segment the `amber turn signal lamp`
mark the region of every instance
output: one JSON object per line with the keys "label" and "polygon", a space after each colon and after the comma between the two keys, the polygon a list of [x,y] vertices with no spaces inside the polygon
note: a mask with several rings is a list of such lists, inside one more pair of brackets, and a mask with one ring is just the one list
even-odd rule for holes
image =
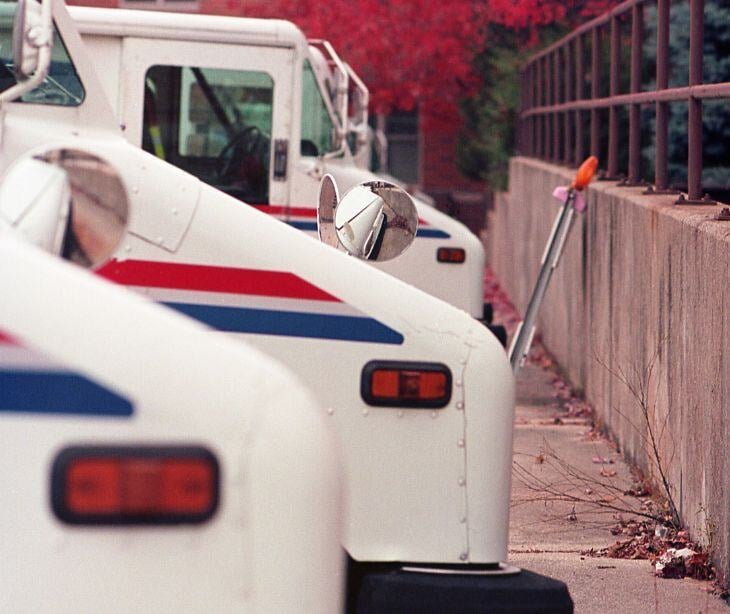
{"label": "amber turn signal lamp", "polygon": [[428,363],[389,361],[370,361],[363,369],[361,380],[361,394],[366,403],[375,406],[407,407],[416,408],[442,408],[450,402],[452,387],[451,374],[447,366],[439,363]]}
{"label": "amber turn signal lamp", "polygon": [[462,248],[441,247],[437,249],[437,262],[447,263],[460,264],[465,262],[466,256],[465,250]]}
{"label": "amber turn signal lamp", "polygon": [[64,449],[55,459],[52,471],[51,490],[52,507],[58,519],[71,524],[161,524],[200,523],[207,520],[214,514],[219,498],[219,466],[214,456],[206,449],[196,446],[156,446],[120,447],[81,446]]}

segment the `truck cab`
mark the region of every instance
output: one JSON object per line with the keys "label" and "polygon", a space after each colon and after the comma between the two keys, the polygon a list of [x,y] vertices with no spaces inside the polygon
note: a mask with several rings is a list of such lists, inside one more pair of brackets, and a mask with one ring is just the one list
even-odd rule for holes
{"label": "truck cab", "polygon": [[[347,71],[332,48],[328,48],[342,68],[328,84],[319,47],[312,47],[298,27],[284,21],[75,7],[69,9],[99,67],[101,78],[129,141],[198,177],[205,182],[312,236],[316,236],[316,200],[319,181],[328,172],[344,190],[379,177],[356,165],[347,143],[348,123]],[[482,319],[484,311],[483,296],[484,250],[479,240],[464,225],[415,198],[421,222],[415,245],[399,258],[375,266]]]}
{"label": "truck cab", "polygon": [[[498,570],[506,559],[515,383],[504,350],[490,332],[469,314],[394,277],[317,241],[153,154],[131,144],[124,138],[100,80],[125,82],[137,73],[143,89],[159,30],[155,26],[122,46],[110,42],[130,68],[119,74],[120,62],[96,75],[94,66],[102,66],[99,53],[90,56],[61,0],[47,0],[58,33],[48,76],[18,99],[3,102],[3,138],[0,144],[0,172],[27,158],[58,160],[74,149],[91,152],[114,169],[130,203],[130,221],[111,257],[94,268],[95,274],[215,329],[210,339],[224,336],[243,342],[293,371],[309,388],[338,436],[347,492],[341,545],[355,568],[364,572],[384,564],[418,569],[422,576],[421,596],[436,589],[432,580],[444,569],[470,571]],[[219,384],[234,397],[244,398],[253,385],[252,379],[229,375],[239,361],[233,354],[206,355],[197,363],[207,378],[224,362],[229,378]],[[193,124],[199,117],[196,105],[214,78],[188,81],[192,106],[181,120]],[[153,66],[180,67],[187,60],[172,48]],[[196,395],[196,406],[207,417],[219,399]],[[197,344],[170,343],[170,354],[197,353]],[[471,574],[476,599],[482,599],[487,576]],[[131,115],[125,131],[142,138],[144,124]],[[237,45],[231,44],[219,60],[232,71]],[[212,49],[202,42],[184,45],[204,57]],[[221,25],[235,41],[239,29],[223,18]],[[252,132],[233,141],[231,148],[253,143]],[[185,142],[197,148],[199,131],[191,129]],[[278,122],[289,121],[272,114],[272,138],[276,141]],[[280,49],[288,49],[287,24],[282,25]],[[13,60],[3,57],[4,69],[12,74]],[[159,338],[151,332],[144,337],[151,346]],[[272,380],[276,389],[290,385],[283,380]],[[277,72],[277,68],[260,64],[261,71]],[[145,370],[131,358],[138,374]],[[222,141],[232,142],[221,127]]]}

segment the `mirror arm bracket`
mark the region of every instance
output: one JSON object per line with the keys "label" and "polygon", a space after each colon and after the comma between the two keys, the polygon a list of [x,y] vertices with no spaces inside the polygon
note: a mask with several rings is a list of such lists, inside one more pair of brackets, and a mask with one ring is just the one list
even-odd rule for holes
{"label": "mirror arm bracket", "polygon": [[[41,22],[39,26],[40,32],[34,37],[38,40],[39,46],[38,65],[32,76],[28,79],[17,83],[0,94],[0,111],[4,103],[11,102],[21,97],[26,93],[34,89],[43,82],[49,71],[51,63],[52,35],[53,26],[52,9],[52,0],[42,0],[41,9]],[[22,9],[19,5],[18,10]]]}

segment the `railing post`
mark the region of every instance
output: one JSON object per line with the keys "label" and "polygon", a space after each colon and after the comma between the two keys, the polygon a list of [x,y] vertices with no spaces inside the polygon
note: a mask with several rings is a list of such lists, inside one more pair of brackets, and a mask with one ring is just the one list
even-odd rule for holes
{"label": "railing post", "polygon": [[522,155],[521,145],[524,141],[522,135],[524,122],[522,116],[522,112],[524,109],[524,88],[525,72],[520,70],[519,75],[520,90],[519,99],[518,114],[516,123],[515,146],[515,150],[518,155]]}
{"label": "railing post", "polygon": [[[552,104],[556,105],[560,103],[561,75],[560,51],[557,49],[551,55],[553,66],[553,100]],[[553,136],[552,157],[552,162],[559,163],[561,155],[560,148],[561,141],[560,134],[560,115],[556,110],[552,115]]]}
{"label": "railing post", "polygon": [[[545,106],[552,104],[552,76],[551,61],[549,55],[545,55],[543,58],[545,81]],[[545,141],[544,143],[545,151],[544,159],[549,161],[552,157],[552,123],[550,114],[544,114]]]}
{"label": "railing post", "polygon": [[[562,161],[565,165],[570,165],[573,150],[572,137],[573,133],[572,124],[573,113],[567,111],[563,113],[563,125],[564,143]],[[564,51],[564,101],[567,102],[573,100],[573,72],[571,69],[571,53],[572,45],[569,41],[565,46]]]}
{"label": "railing post", "polygon": [[[534,135],[532,117],[527,117],[525,121],[525,153],[530,156],[534,155]],[[532,96],[532,82],[533,74],[532,67],[528,67],[528,77],[525,90],[526,90],[526,108],[531,109],[534,105],[534,100]]]}
{"label": "railing post", "polygon": [[[583,35],[578,35],[576,39],[574,48],[575,50],[575,100],[582,100],[584,93],[584,65],[583,56],[584,52]],[[580,164],[584,157],[584,130],[583,113],[579,110],[575,110],[575,150],[573,160],[574,166]]]}
{"label": "railing post", "polygon": [[[543,136],[543,130],[542,115],[532,115],[535,119],[535,155],[539,158],[545,158],[545,148]],[[545,89],[543,86],[542,69],[542,62],[539,58],[534,62],[535,68],[535,102],[537,107],[542,106],[542,101]]]}
{"label": "railing post", "polygon": [[[610,72],[609,79],[610,97],[617,96],[620,91],[619,85],[620,75],[620,24],[618,16],[612,15],[610,22]],[[619,133],[618,118],[619,108],[613,103],[609,109],[609,122],[607,174],[609,178],[613,179],[617,177],[618,171]]]}
{"label": "railing post", "polygon": [[[643,35],[643,4],[637,4],[632,7],[631,56],[630,93],[638,93],[641,89],[641,75]],[[629,149],[628,176],[626,185],[638,185],[641,180],[641,147],[640,114],[641,108],[639,104],[631,104],[629,110]]]}
{"label": "railing post", "polygon": [[[591,62],[591,92],[590,99],[594,100],[600,97],[600,89],[599,85],[600,73],[600,50],[601,44],[600,27],[594,27],[591,32],[592,51]],[[591,129],[590,140],[590,154],[600,158],[600,130],[598,120],[598,108],[592,108],[590,114]]]}
{"label": "railing post", "polygon": [[[703,128],[702,113],[702,100],[691,96],[688,102],[688,201],[700,201],[702,194],[702,132]],[[690,0],[690,30],[689,71],[689,86],[701,85],[703,81],[703,44],[704,0]]]}
{"label": "railing post", "polygon": [[[532,107],[539,107],[542,103],[542,70],[540,67],[540,61],[532,62],[533,75],[535,79],[534,88],[532,95]],[[535,132],[535,157],[542,157],[542,118],[538,115],[533,115],[532,119]]]}
{"label": "railing post", "polygon": [[[655,188],[657,192],[668,190],[668,131],[669,103],[657,101],[655,107],[656,116],[655,153]],[[656,61],[656,91],[668,89],[668,82],[669,68],[668,64],[669,52],[669,16],[670,0],[657,0],[657,38]]]}
{"label": "railing post", "polygon": [[[523,129],[525,148],[524,154],[531,156],[535,155],[535,134],[533,128],[532,116],[523,118],[524,129]],[[532,83],[533,73],[532,64],[528,64],[525,68],[525,72],[526,80],[524,85],[525,97],[525,105],[523,110],[530,110],[534,105],[532,95],[533,90]]]}

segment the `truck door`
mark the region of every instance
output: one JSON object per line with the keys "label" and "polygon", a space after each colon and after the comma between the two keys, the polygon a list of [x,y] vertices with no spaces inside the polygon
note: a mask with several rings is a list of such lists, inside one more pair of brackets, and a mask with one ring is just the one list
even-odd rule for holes
{"label": "truck door", "polygon": [[[123,42],[122,64],[125,68],[122,85],[123,117],[129,140],[155,155],[196,176],[205,182],[249,204],[260,205],[287,203],[289,199],[289,137],[291,130],[291,107],[293,50],[289,48],[258,48],[227,44],[153,39],[127,38]],[[144,108],[141,114],[138,103],[144,91]]]}

